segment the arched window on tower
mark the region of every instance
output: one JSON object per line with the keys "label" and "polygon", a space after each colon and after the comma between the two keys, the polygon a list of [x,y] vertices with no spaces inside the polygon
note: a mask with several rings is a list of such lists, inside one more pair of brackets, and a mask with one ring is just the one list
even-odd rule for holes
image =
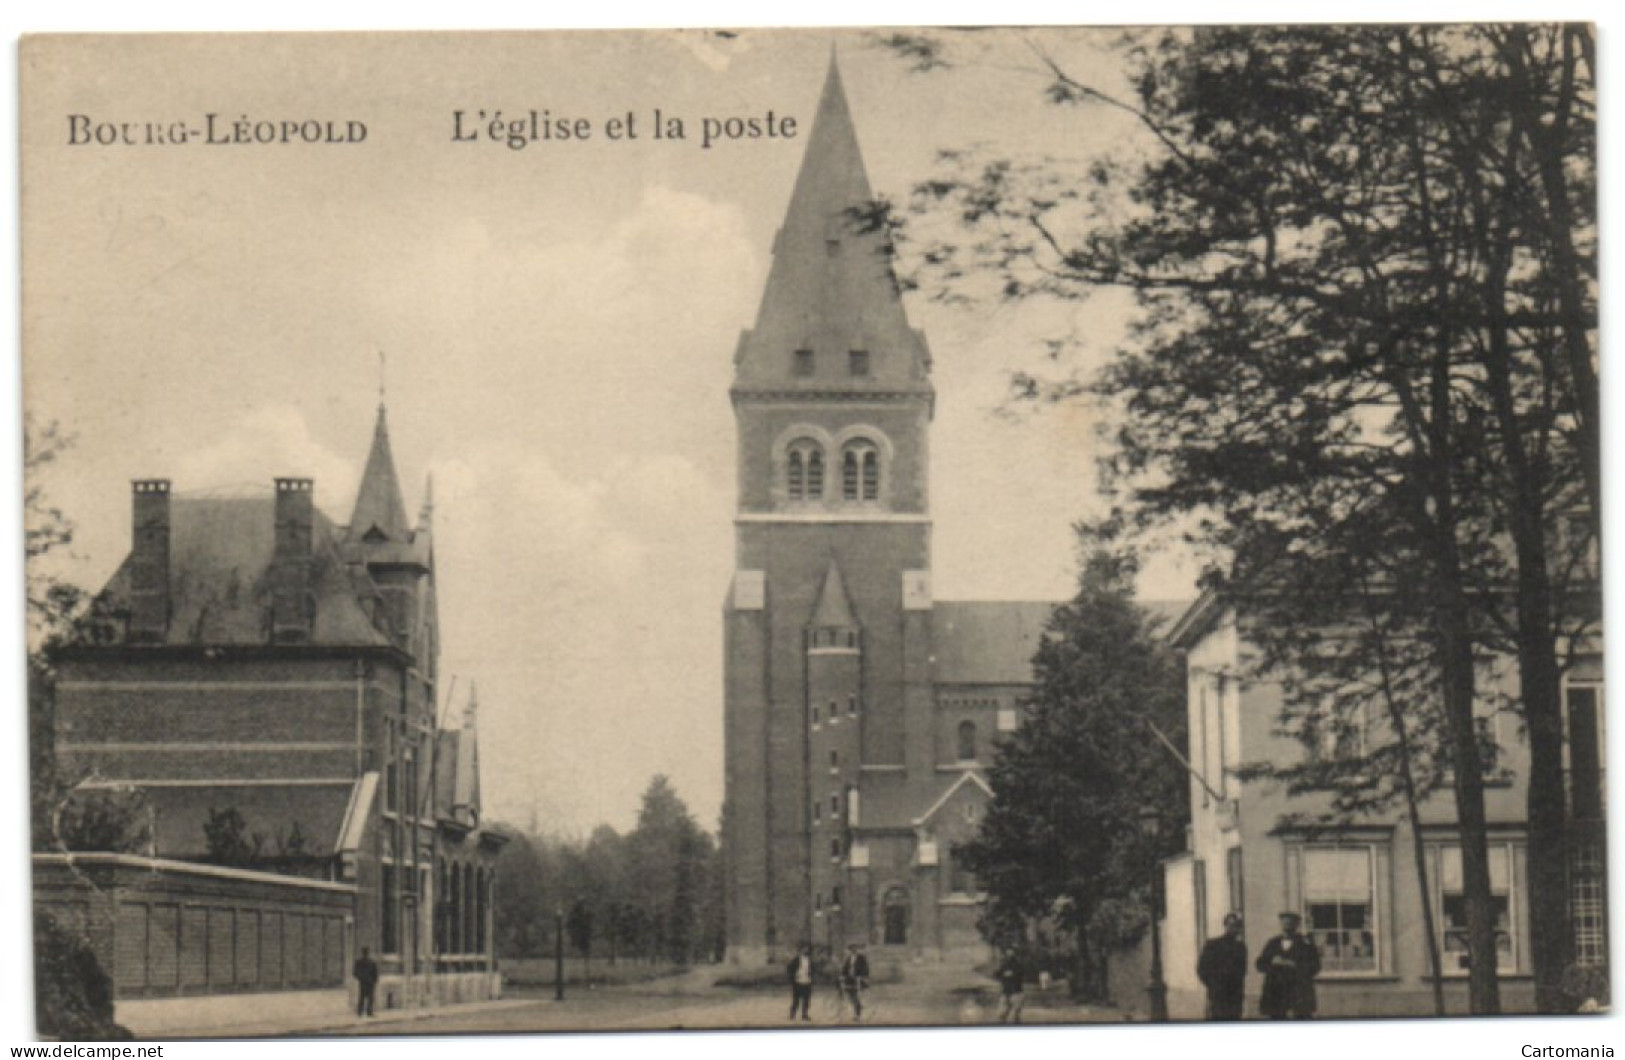
{"label": "arched window on tower", "polygon": [[842,494],[845,501],[875,501],[879,499],[880,477],[880,455],[874,443],[864,440],[859,440],[848,444],[844,449],[842,461]]}
{"label": "arched window on tower", "polygon": [[977,739],[976,726],[973,721],[965,720],[958,725],[957,736],[956,759],[961,762],[974,761],[977,756],[976,745]]}
{"label": "arched window on tower", "polygon": [[786,493],[790,501],[817,500],[823,496],[824,467],[824,457],[821,447],[811,439],[801,439],[792,443],[787,449],[785,459]]}

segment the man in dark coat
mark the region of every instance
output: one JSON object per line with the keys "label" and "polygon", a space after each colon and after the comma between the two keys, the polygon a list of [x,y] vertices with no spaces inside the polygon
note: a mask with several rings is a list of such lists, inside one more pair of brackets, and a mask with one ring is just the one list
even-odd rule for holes
{"label": "man in dark coat", "polygon": [[1300,914],[1288,910],[1280,915],[1282,933],[1268,942],[1256,962],[1257,969],[1265,975],[1260,1005],[1261,1013],[1271,1019],[1308,1019],[1314,1015],[1316,1008],[1315,978],[1320,970],[1320,957],[1311,939],[1299,933]]}
{"label": "man in dark coat", "polygon": [[1224,934],[1206,942],[1199,959],[1197,973],[1207,992],[1209,1019],[1217,1021],[1238,1020],[1242,1018],[1247,964],[1247,948],[1242,940],[1243,922],[1239,914],[1231,913],[1224,918]]}
{"label": "man in dark coat", "polygon": [[376,986],[379,976],[378,964],[370,957],[370,949],[363,947],[360,957],[354,962],[353,975],[358,984],[357,1016],[374,1016],[374,1006]]}
{"label": "man in dark coat", "polygon": [[863,992],[867,989],[870,972],[869,966],[861,945],[855,942],[849,944],[848,951],[841,964],[838,975],[838,988],[845,999],[850,1002],[853,1008],[855,1020],[861,1021],[863,1012]]}
{"label": "man in dark coat", "polygon": [[1006,950],[996,972],[1001,987],[1002,1005],[999,1023],[1020,1023],[1024,1000],[1025,969],[1023,955],[1014,948]]}
{"label": "man in dark coat", "polygon": [[812,949],[810,945],[802,944],[787,966],[787,973],[792,990],[792,1002],[788,1019],[795,1020],[799,1008],[802,1021],[810,1021],[809,1010],[813,984],[813,964]]}

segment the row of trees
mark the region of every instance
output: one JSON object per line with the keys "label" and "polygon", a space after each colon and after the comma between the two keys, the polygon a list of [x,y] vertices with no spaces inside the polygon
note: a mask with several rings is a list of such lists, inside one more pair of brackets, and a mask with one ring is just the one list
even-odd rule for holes
{"label": "row of trees", "polygon": [[[1020,45],[1053,104],[1128,115],[1146,135],[1135,147],[1077,170],[1062,162],[951,153],[948,171],[919,188],[915,208],[953,221],[952,236],[932,240],[915,255],[944,293],[1034,302],[1071,302],[1106,287],[1131,290],[1139,310],[1126,346],[1103,372],[1089,377],[1018,379],[1019,393],[1044,400],[1096,400],[1116,414],[1104,471],[1121,500],[1112,529],[1178,529],[1223,566],[1216,582],[1258,617],[1260,672],[1286,681],[1290,703],[1281,723],[1311,743],[1365,709],[1387,722],[1361,762],[1343,770],[1287,771],[1286,782],[1337,794],[1326,823],[1448,792],[1460,824],[1473,1012],[1499,1010],[1484,793],[1489,753],[1475,714],[1486,657],[1515,659],[1520,694],[1509,703],[1527,734],[1531,942],[1538,1007],[1551,1012],[1569,1004],[1561,983],[1573,957],[1567,881],[1573,827],[1564,787],[1563,674],[1597,619],[1600,433],[1597,383],[1594,39],[1586,25],[1216,27],[1124,35],[1118,47],[1131,89],[1096,85],[1032,40]],[[978,35],[959,39],[891,38],[893,48],[927,70],[1001,47]]]}
{"label": "row of trees", "polygon": [[545,957],[554,954],[556,916],[563,914],[566,950],[582,958],[633,959],[682,965],[719,960],[724,946],[721,863],[714,838],[701,828],[665,776],[655,776],[645,790],[635,828],[624,834],[600,825],[585,841],[545,837],[498,825],[512,837],[499,863],[496,903],[498,953],[505,957]]}

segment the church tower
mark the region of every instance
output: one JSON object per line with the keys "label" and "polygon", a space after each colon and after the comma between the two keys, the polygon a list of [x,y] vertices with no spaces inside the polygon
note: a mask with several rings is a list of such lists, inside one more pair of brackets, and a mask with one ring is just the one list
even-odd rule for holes
{"label": "church tower", "polygon": [[726,847],[730,954],[747,963],[779,959],[802,941],[823,945],[867,936],[867,848],[852,839],[862,802],[902,797],[909,775],[931,773],[931,623],[928,429],[934,402],[927,342],[908,324],[882,233],[863,230],[856,214],[872,197],[837,64],[832,59],[785,219],[774,241],[772,265],[755,325],[739,337],[732,394],[738,441],[736,572],[725,610]]}

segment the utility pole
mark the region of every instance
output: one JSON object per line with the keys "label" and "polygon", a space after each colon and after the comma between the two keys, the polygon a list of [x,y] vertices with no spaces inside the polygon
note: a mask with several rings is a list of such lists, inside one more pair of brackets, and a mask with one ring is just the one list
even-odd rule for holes
{"label": "utility pole", "polygon": [[564,928],[564,916],[562,904],[556,904],[555,909],[555,1001],[563,1001],[565,997],[564,990],[564,946],[563,942]]}

